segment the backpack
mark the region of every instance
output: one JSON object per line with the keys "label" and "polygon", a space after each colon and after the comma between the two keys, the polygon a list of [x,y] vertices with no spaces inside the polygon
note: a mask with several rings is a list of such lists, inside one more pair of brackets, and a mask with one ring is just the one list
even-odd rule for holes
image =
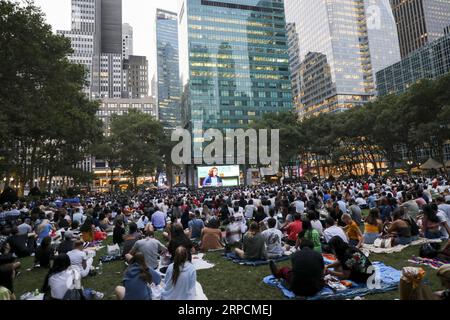
{"label": "backpack", "polygon": [[421,249],[420,247],[419,256],[422,258],[426,258],[433,259],[437,257],[439,253],[439,251],[441,247],[439,243],[428,243],[423,245],[422,245]]}
{"label": "backpack", "polygon": [[411,236],[418,236],[420,234],[420,230],[416,222],[413,218],[409,217],[409,219],[405,220],[404,220],[410,227],[411,232]]}

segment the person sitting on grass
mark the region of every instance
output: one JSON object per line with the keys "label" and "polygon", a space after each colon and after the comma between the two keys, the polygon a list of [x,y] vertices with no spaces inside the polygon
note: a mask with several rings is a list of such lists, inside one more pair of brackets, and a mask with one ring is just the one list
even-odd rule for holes
{"label": "person sitting on grass", "polygon": [[91,216],[87,216],[83,224],[80,228],[81,236],[84,242],[93,242],[95,238],[94,234],[95,230],[95,227],[93,219]]}
{"label": "person sitting on grass", "polygon": [[161,295],[161,300],[194,300],[196,296],[196,286],[197,276],[195,268],[189,260],[189,255],[188,250],[183,246],[181,246],[176,249],[174,257],[174,262],[170,264],[167,270],[165,280],[165,287]]}
{"label": "person sitting on grass", "polygon": [[123,244],[124,240],[125,232],[126,232],[123,224],[123,221],[119,219],[119,220],[116,221],[113,231],[113,244],[116,244],[120,246]]}
{"label": "person sitting on grass", "polygon": [[147,230],[145,239],[138,240],[134,245],[130,252],[125,257],[127,261],[131,261],[133,257],[136,253],[141,252],[144,256],[146,263],[148,267],[154,270],[158,268],[158,259],[159,255],[168,249],[158,240],[154,238],[154,232],[150,230]]}
{"label": "person sitting on grass", "polygon": [[190,216],[191,219],[188,223],[189,230],[191,239],[198,241],[201,239],[202,230],[203,230],[205,226],[203,220],[200,219],[200,211],[196,209],[195,213],[191,213]]}
{"label": "person sitting on grass", "polygon": [[402,210],[395,210],[392,216],[392,222],[388,226],[387,233],[393,236],[394,242],[393,240],[393,245],[407,245],[412,242],[411,233],[411,228],[410,224],[402,219],[403,215]]}
{"label": "person sitting on grass", "polygon": [[64,239],[59,245],[56,251],[59,253],[57,254],[67,253],[72,250],[73,250],[74,245],[74,241],[73,240],[74,236],[72,232],[70,231],[66,231],[64,234]]}
{"label": "person sitting on grass", "polygon": [[309,219],[305,219],[304,221],[303,219],[303,229],[301,233],[299,233],[298,239],[296,245],[297,250],[300,246],[303,240],[307,240],[311,241],[314,245],[314,250],[319,253],[322,253],[322,249],[319,232],[315,229],[313,229],[311,222]]}
{"label": "person sitting on grass", "polygon": [[124,274],[123,282],[123,286],[116,287],[115,292],[118,300],[152,300],[152,295],[151,284],[159,285],[161,281],[161,277],[158,272],[148,267],[145,261],[145,256],[141,253],[136,253],[130,261],[129,265]]}
{"label": "person sitting on grass", "polygon": [[84,244],[83,240],[79,240],[74,243],[74,249],[66,254],[68,255],[70,259],[71,265],[74,269],[77,269],[81,276],[83,278],[88,276],[90,272],[92,264],[93,264],[93,258],[88,258],[88,257],[87,253],[83,250]]}
{"label": "person sitting on grass", "polygon": [[167,247],[170,254],[173,260],[176,250],[179,246],[183,246],[188,250],[189,256],[189,261],[191,261],[191,255],[193,248],[193,244],[189,238],[184,232],[183,227],[181,224],[178,223],[173,226],[172,231],[171,239],[168,244]]}
{"label": "person sitting on grass", "polygon": [[336,236],[330,240],[329,244],[336,257],[337,261],[325,267],[325,273],[337,277],[342,280],[350,280],[359,283],[366,283],[368,279],[372,274],[371,271],[372,262],[358,249],[344,242],[340,237]]}
{"label": "person sitting on grass", "polygon": [[346,234],[345,233],[342,228],[341,228],[336,225],[336,221],[331,217],[327,217],[325,221],[325,225],[326,227],[324,231],[324,237],[326,242],[329,243],[329,242],[333,237],[338,236],[345,242],[348,243],[348,239]]}
{"label": "person sitting on grass", "polygon": [[15,294],[14,293],[13,282],[16,276],[16,272],[14,267],[13,264],[7,264],[3,265],[0,265],[0,301],[3,300],[16,300]]}
{"label": "person sitting on grass", "polygon": [[288,245],[294,246],[295,245],[297,241],[298,235],[303,229],[302,225],[301,216],[300,214],[295,214],[294,217],[294,221],[290,223],[285,227],[281,230],[287,232],[287,237],[285,241]]}
{"label": "person sitting on grass", "polygon": [[293,292],[297,297],[307,297],[314,296],[322,290],[325,284],[324,281],[324,261],[322,255],[314,250],[314,243],[307,239],[303,239],[300,244],[300,250],[292,254],[291,259],[291,268],[287,267],[278,269],[275,263],[271,260],[270,263],[270,268],[273,276],[278,279],[282,279],[287,283],[287,288]]}
{"label": "person sitting on grass", "polygon": [[284,249],[282,245],[282,232],[276,228],[277,221],[273,218],[270,218],[267,222],[269,228],[265,230],[260,234],[264,237],[267,249],[267,256],[269,259],[278,258],[282,256],[284,252]]}
{"label": "person sitting on grass", "polygon": [[262,260],[267,260],[267,255],[266,248],[265,239],[260,232],[259,226],[257,222],[252,222],[250,226],[249,231],[244,235],[243,240],[243,244],[242,249],[236,248],[235,253],[240,259],[247,260],[255,261]]}
{"label": "person sitting on grass", "polygon": [[363,242],[363,236],[358,224],[352,219],[351,215],[346,213],[342,217],[342,221],[347,225],[343,228],[346,233],[347,237],[349,241],[349,244],[359,248],[362,246]]}
{"label": "person sitting on grass", "polygon": [[50,263],[54,256],[54,249],[51,244],[52,240],[50,237],[45,237],[42,241],[40,246],[38,248],[35,255],[35,267],[46,268],[50,268]]}
{"label": "person sitting on grass", "polygon": [[136,223],[132,222],[129,225],[129,230],[128,234],[123,236],[123,240],[124,240],[123,244],[122,255],[123,257],[130,252],[130,251],[136,242],[141,239],[141,234],[138,230],[138,227]]}
{"label": "person sitting on grass", "polygon": [[45,278],[42,290],[44,294],[44,300],[63,300],[66,293],[69,288],[69,284],[73,283],[73,272],[71,268],[71,262],[70,257],[66,254],[62,253],[54,257],[53,264]]}
{"label": "person sitting on grass", "polygon": [[211,218],[207,227],[203,228],[202,233],[200,249],[204,252],[211,250],[218,250],[223,248],[222,239],[222,232],[220,228],[220,221],[216,218]]}
{"label": "person sitting on grass", "polygon": [[230,216],[229,221],[230,223],[227,225],[226,230],[226,240],[227,248],[234,245],[238,244],[247,230],[247,226],[245,222],[243,217],[240,217]]}
{"label": "person sitting on grass", "polygon": [[423,208],[423,213],[424,215],[422,221],[422,236],[428,239],[440,239],[442,235],[440,228],[441,228],[441,221],[437,215],[438,210],[436,205],[425,205]]}
{"label": "person sitting on grass", "polygon": [[442,291],[436,292],[437,296],[442,300],[450,301],[450,264],[446,264],[439,268],[437,272],[437,276],[440,280],[442,285],[445,289]]}
{"label": "person sitting on grass", "polygon": [[383,226],[382,219],[381,221],[379,210],[376,208],[372,208],[374,209],[371,209],[368,216],[366,217],[364,227],[364,232],[363,236],[365,245],[366,244],[373,244],[378,237],[379,237],[382,232]]}

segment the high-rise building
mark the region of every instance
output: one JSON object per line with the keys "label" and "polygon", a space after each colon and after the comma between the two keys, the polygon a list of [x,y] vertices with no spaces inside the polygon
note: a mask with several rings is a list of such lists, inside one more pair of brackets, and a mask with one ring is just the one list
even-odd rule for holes
{"label": "high-rise building", "polygon": [[72,48],[74,52],[68,57],[70,61],[84,65],[88,71],[87,82],[85,89],[86,94],[92,99],[109,98],[116,98],[121,96],[122,86],[122,0],[72,0],[72,27],[70,31],[57,31],[57,33],[68,37],[71,41]]}
{"label": "high-rise building", "polygon": [[156,92],[158,100],[159,114],[159,118],[166,129],[172,129],[181,125],[181,107],[180,103],[181,95],[181,86],[179,72],[178,22],[177,15],[178,14],[161,9],[157,9],[156,16],[156,36],[157,58],[156,83],[157,87]]}
{"label": "high-rise building", "polygon": [[148,96],[149,91],[148,62],[146,56],[136,56],[130,55],[128,59],[123,61],[123,68],[124,76],[123,74],[124,84],[124,91],[121,95],[125,98],[129,98],[133,99],[144,98]]}
{"label": "high-rise building", "polygon": [[122,56],[124,60],[129,58],[128,57],[133,54],[133,29],[131,25],[125,22],[122,26]]}
{"label": "high-rise building", "polygon": [[301,112],[301,88],[300,69],[301,63],[299,55],[300,51],[299,46],[299,41],[298,34],[296,28],[295,23],[288,23],[286,27],[287,32],[289,61],[291,75],[292,91],[293,99],[295,108],[297,112]]}
{"label": "high-rise building", "polygon": [[398,30],[401,54],[402,58],[406,57],[411,53],[427,44],[445,35],[445,29],[450,23],[450,0],[390,0]]}
{"label": "high-rise building", "polygon": [[[286,0],[286,18],[289,23],[295,23],[298,39],[299,55],[302,66],[303,78],[301,82],[306,85],[302,90],[300,101],[301,109],[301,116],[306,117],[325,112],[333,112],[342,111],[370,101],[376,95],[375,80],[376,72],[400,60],[400,53],[396,26],[390,5],[388,0]],[[305,74],[320,80],[317,84],[309,78]]]}
{"label": "high-rise building", "polygon": [[219,1],[201,0],[184,0],[179,13],[180,41],[180,62],[183,91],[182,102],[183,125],[194,130],[194,123],[201,123],[203,129],[213,128],[224,129],[243,128],[266,113],[292,110],[292,97],[287,48],[286,26],[283,0],[223,0]]}
{"label": "high-rise building", "polygon": [[395,94],[401,93],[407,90],[413,84],[422,79],[434,79],[450,72],[450,34],[448,34],[439,39],[427,44],[409,55],[401,61],[382,70],[377,73],[377,87],[380,95]]}

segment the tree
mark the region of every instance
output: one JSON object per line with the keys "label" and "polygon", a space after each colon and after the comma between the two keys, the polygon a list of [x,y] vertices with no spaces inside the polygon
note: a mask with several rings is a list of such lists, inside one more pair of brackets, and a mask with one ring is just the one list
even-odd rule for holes
{"label": "tree", "polygon": [[25,184],[32,185],[35,177],[41,177],[41,180],[46,181],[57,175],[63,176],[86,156],[90,145],[101,135],[101,125],[96,116],[98,103],[89,101],[82,91],[85,84],[86,72],[83,66],[70,63],[67,58],[72,51],[69,39],[53,34],[49,25],[45,24],[42,12],[30,1],[23,6],[15,2],[5,0],[0,2],[0,104],[2,108],[0,144],[1,152],[4,157],[0,162],[0,168],[5,176],[15,175],[23,190]]}
{"label": "tree", "polygon": [[165,141],[164,136],[164,131],[161,123],[153,118],[152,116],[135,110],[130,110],[127,114],[120,116],[115,114],[112,118],[111,129],[111,139],[117,147],[117,152],[119,161],[123,169],[129,172],[133,179],[133,186],[137,189],[137,181],[138,177],[146,173],[153,173],[163,162],[161,155],[162,143]]}

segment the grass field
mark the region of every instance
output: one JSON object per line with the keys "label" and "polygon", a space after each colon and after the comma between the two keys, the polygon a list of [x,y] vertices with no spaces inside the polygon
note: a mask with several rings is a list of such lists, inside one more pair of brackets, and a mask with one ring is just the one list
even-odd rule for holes
{"label": "grass field", "polygon": [[[197,279],[202,285],[206,296],[211,300],[275,300],[284,299],[280,291],[264,284],[261,279],[270,274],[269,266],[252,267],[240,266],[224,259],[219,251],[214,253],[209,253],[204,257],[207,261],[215,264],[215,268],[197,271]],[[103,274],[83,279],[83,287],[90,288],[104,293],[107,300],[115,299],[114,288],[121,283],[126,266],[122,261],[103,264]],[[15,290],[17,298],[25,292],[41,289],[47,270],[35,269],[31,271],[25,271],[33,266],[33,257],[21,259],[22,265],[21,274],[15,283]],[[399,270],[404,266],[413,265],[407,262],[410,257],[418,254],[419,247],[410,247],[399,253],[378,255],[372,254],[370,257],[371,261],[380,261]],[[396,300],[399,296],[398,290],[386,293],[366,296],[366,299],[377,300]],[[431,285],[433,290],[441,289],[436,275],[436,271],[427,267],[423,267],[427,270],[426,281]],[[102,249],[97,254],[94,265],[98,266],[98,258],[106,254],[106,249]],[[287,261],[279,266],[289,266],[291,262]]]}

